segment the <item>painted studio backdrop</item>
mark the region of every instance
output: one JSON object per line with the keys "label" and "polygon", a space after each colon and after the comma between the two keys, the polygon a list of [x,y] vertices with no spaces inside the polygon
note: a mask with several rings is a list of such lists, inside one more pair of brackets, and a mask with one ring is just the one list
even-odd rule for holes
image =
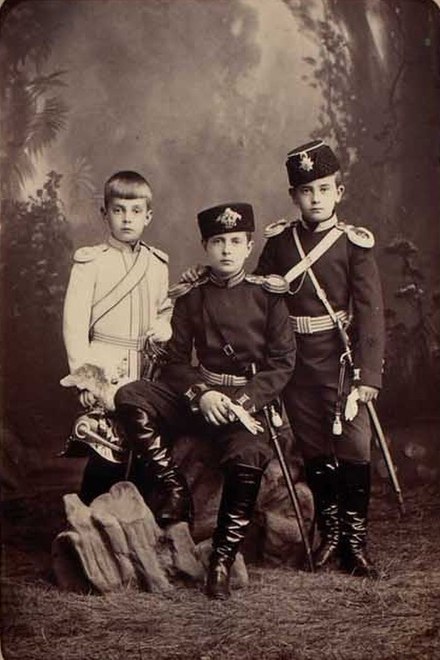
{"label": "painted studio backdrop", "polygon": [[59,380],[68,372],[61,334],[62,303],[74,248],[101,242],[106,237],[99,213],[104,180],[119,169],[136,169],[152,181],[154,218],[144,240],[169,253],[171,280],[190,264],[204,261],[194,218],[199,209],[225,201],[248,200],[255,206],[258,225],[254,264],[263,244],[263,225],[293,214],[284,164],[288,150],[314,137],[325,137],[340,154],[347,191],[340,217],[374,231],[386,298],[388,335],[385,387],[379,405],[388,426],[431,420],[438,407],[439,375],[438,316],[439,234],[439,10],[434,2],[403,0],[27,0],[2,6],[1,36],[2,228],[1,259],[3,457],[0,465],[7,494],[76,477],[71,463],[55,458],[70,430],[76,405],[73,393],[60,387]]}

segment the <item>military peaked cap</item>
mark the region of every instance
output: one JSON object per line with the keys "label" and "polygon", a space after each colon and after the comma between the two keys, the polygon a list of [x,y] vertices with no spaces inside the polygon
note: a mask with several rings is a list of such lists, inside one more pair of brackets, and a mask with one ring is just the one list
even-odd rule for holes
{"label": "military peaked cap", "polygon": [[294,187],[328,176],[337,172],[340,168],[340,163],[330,147],[325,144],[323,140],[316,140],[296,148],[288,153],[286,164],[290,185]]}
{"label": "military peaked cap", "polygon": [[205,240],[215,235],[241,231],[250,232],[255,231],[254,215],[252,206],[247,203],[226,203],[203,210],[198,213],[198,223],[202,237]]}

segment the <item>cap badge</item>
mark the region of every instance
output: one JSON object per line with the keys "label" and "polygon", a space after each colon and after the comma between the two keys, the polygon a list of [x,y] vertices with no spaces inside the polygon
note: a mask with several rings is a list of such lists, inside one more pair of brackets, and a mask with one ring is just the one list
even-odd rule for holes
{"label": "cap badge", "polygon": [[299,154],[300,160],[299,169],[301,169],[308,172],[309,171],[313,170],[314,165],[313,161],[310,157],[307,152],[304,151]]}
{"label": "cap badge", "polygon": [[215,222],[221,223],[224,227],[228,228],[232,228],[236,226],[237,222],[242,219],[242,216],[228,207],[216,218]]}

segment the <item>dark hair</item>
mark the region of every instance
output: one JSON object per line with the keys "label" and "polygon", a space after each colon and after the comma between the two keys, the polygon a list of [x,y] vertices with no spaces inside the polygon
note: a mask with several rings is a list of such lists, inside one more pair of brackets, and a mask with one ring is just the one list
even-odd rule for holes
{"label": "dark hair", "polygon": [[[243,232],[245,233],[247,240],[248,243],[253,240],[253,232],[247,231]],[[207,237],[209,238],[202,238],[202,245],[205,246],[211,237]],[[223,232],[225,233],[215,234],[218,235],[223,235],[231,232]]]}
{"label": "dark hair", "polygon": [[[342,174],[340,170],[339,170],[334,173],[335,175],[335,182],[336,186],[342,185],[343,183],[343,179]],[[306,184],[300,184],[297,186],[292,186],[289,188],[289,192],[293,193],[294,192],[300,187],[303,185],[308,185]]]}
{"label": "dark hair", "polygon": [[124,199],[146,198],[149,210],[151,208],[152,202],[152,190],[150,185],[146,178],[134,171],[119,171],[111,176],[106,182],[104,188],[104,204],[106,209],[111,198],[118,197]]}

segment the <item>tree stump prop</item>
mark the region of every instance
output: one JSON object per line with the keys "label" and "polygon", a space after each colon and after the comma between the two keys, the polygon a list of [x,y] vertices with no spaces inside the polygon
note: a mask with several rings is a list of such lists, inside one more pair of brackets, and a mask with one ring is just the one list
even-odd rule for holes
{"label": "tree stump prop", "polygon": [[[96,498],[89,507],[83,504],[76,494],[65,495],[63,499],[69,529],[60,533],[55,539],[52,545],[53,570],[59,587],[64,590],[85,593],[91,592],[106,593],[129,588],[142,589],[151,592],[164,592],[170,590],[176,582],[200,584],[204,581],[210,547],[209,542],[195,546],[187,523],[179,523],[162,530],[157,524],[152,513],[133,484],[129,482],[119,482],[112,487],[109,492]],[[243,558],[240,554],[233,567],[232,584],[237,588],[246,585],[248,580]]]}

